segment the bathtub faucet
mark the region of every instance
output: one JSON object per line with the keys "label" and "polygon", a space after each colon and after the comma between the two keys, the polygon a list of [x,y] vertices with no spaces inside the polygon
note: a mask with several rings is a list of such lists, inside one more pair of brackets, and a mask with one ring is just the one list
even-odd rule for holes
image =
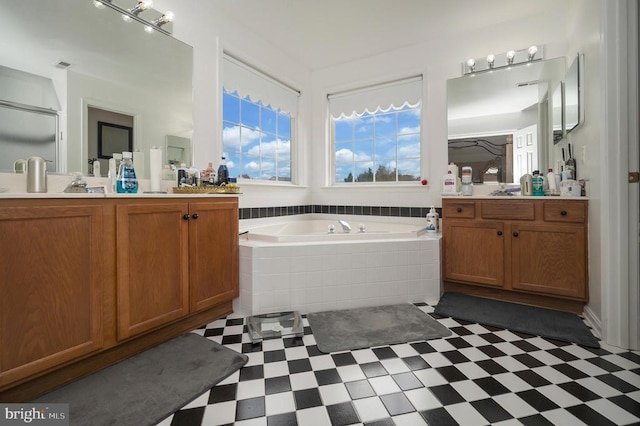
{"label": "bathtub faucet", "polygon": [[348,233],[352,230],[351,229],[350,225],[346,222],[342,220],[337,221],[339,222],[339,223],[342,227],[344,233]]}

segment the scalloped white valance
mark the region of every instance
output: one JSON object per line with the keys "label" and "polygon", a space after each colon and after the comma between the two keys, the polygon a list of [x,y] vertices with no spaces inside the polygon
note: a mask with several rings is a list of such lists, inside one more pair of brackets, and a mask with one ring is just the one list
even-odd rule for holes
{"label": "scalloped white valance", "polygon": [[272,109],[290,113],[295,116],[297,112],[298,99],[300,92],[290,87],[274,78],[231,56],[225,53],[223,57],[223,85],[226,90],[232,92],[237,91],[240,97],[249,97],[252,102],[262,101],[263,105],[269,105]]}
{"label": "scalloped white valance", "polygon": [[354,114],[360,116],[366,112],[371,113],[378,111],[386,112],[391,109],[399,109],[408,104],[414,106],[421,102],[422,94],[422,75],[407,78],[347,91],[330,94],[328,94],[330,115],[334,118],[348,117]]}

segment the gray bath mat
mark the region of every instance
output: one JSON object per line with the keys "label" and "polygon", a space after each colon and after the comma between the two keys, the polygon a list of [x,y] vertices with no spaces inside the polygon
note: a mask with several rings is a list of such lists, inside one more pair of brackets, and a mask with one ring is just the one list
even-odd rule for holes
{"label": "gray bath mat", "polygon": [[435,313],[439,315],[502,328],[514,331],[558,340],[595,348],[600,348],[599,342],[593,335],[581,318],[572,313],[564,312],[483,298],[457,293],[446,292],[441,298],[435,309]]}
{"label": "gray bath mat", "polygon": [[68,403],[70,412],[70,425],[104,425],[133,426],[154,425],[215,385],[243,366],[248,360],[247,356],[236,352],[206,338],[192,333],[187,333],[40,397],[34,403]]}
{"label": "gray bath mat", "polygon": [[441,338],[451,335],[451,331],[430,316],[414,305],[409,303],[403,304],[309,313],[307,317],[319,350],[325,353],[336,352],[385,345]]}

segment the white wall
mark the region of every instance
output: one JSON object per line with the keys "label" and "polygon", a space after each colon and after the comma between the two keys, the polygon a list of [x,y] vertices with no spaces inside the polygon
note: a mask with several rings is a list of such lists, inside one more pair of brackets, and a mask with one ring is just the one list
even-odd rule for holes
{"label": "white wall", "polygon": [[[314,203],[320,204],[376,205],[426,206],[441,205],[441,180],[446,170],[447,160],[447,114],[446,83],[448,79],[460,77],[461,63],[470,57],[480,57],[490,53],[498,53],[525,48],[533,44],[545,45],[545,58],[564,56],[566,50],[565,35],[565,17],[551,11],[522,19],[505,22],[501,25],[439,39],[425,40],[403,49],[384,53],[377,56],[313,72],[313,96],[311,157],[315,159],[311,166],[310,181]],[[412,75],[421,72],[424,77],[422,157],[425,177],[429,182],[429,187],[424,187],[417,183],[410,187],[378,188],[327,188],[326,183],[328,159],[326,124],[326,94],[333,91],[361,86],[368,83],[381,82],[396,77]]]}
{"label": "white wall", "polygon": [[[569,136],[555,147],[556,160],[561,158],[560,148],[567,148],[567,142],[572,144],[573,153],[577,161],[577,178],[588,180],[589,192],[589,301],[588,309],[599,320],[602,316],[603,271],[602,266],[602,221],[608,220],[606,213],[609,209],[602,206],[602,194],[607,189],[602,186],[601,172],[603,174],[601,151],[601,140],[600,136],[602,117],[600,37],[601,32],[600,17],[600,0],[585,0],[580,2],[576,11],[569,19],[566,28],[566,37],[570,42],[565,53],[569,67],[579,51],[584,55],[584,94],[585,122],[568,135]],[[583,149],[585,153],[584,162],[582,158]]]}
{"label": "white wall", "polygon": [[240,207],[304,205],[311,202],[307,185],[309,172],[307,147],[310,143],[310,71],[294,59],[286,56],[276,47],[251,33],[241,22],[241,17],[222,16],[209,0],[180,1],[176,0],[156,0],[153,6],[159,10],[172,10],[177,17],[174,23],[174,36],[194,47],[194,120],[193,143],[195,165],[202,170],[210,160],[217,166],[222,153],[222,122],[221,115],[222,103],[221,53],[223,49],[263,71],[268,73],[302,92],[299,102],[298,150],[292,152],[301,164],[299,180],[302,186],[243,183]]}

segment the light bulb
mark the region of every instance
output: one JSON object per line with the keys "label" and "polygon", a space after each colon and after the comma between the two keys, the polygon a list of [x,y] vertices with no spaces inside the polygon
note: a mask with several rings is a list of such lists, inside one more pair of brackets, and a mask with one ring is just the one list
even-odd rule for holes
{"label": "light bulb", "polygon": [[175,14],[171,11],[168,11],[164,13],[165,20],[168,22],[172,22],[175,18]]}
{"label": "light bulb", "polygon": [[466,64],[469,69],[470,72],[474,72],[475,68],[475,60],[471,58],[467,60]]}
{"label": "light bulb", "polygon": [[538,51],[537,46],[533,45],[528,50],[528,59],[531,60],[535,57],[535,55],[537,52]]}
{"label": "light bulb", "polygon": [[516,52],[513,50],[509,50],[506,55],[507,59],[507,61],[509,65],[513,63],[515,56]]}
{"label": "light bulb", "polygon": [[493,54],[489,54],[486,58],[487,62],[489,66],[489,68],[493,68],[494,67],[495,59],[495,55]]}

